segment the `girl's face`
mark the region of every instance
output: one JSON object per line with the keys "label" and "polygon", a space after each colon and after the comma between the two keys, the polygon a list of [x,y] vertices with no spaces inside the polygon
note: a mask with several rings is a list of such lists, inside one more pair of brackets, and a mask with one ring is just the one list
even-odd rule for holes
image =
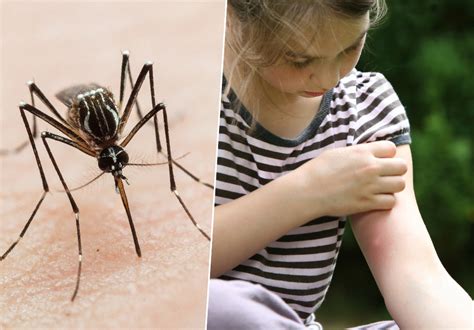
{"label": "girl's face", "polygon": [[289,51],[274,65],[260,69],[260,74],[263,79],[264,87],[271,93],[283,94],[287,97],[294,96],[309,98],[321,96],[326,91],[332,88],[346,75],[354,68],[358,61],[365,42],[367,31],[370,25],[368,13],[364,18],[350,20],[334,19],[315,36],[311,45],[304,49],[299,50],[298,47],[291,47],[297,51]]}

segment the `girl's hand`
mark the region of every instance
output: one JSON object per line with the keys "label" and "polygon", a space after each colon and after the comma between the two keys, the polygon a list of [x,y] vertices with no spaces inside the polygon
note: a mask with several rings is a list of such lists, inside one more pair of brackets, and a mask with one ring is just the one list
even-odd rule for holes
{"label": "girl's hand", "polygon": [[325,215],[336,216],[342,216],[366,211],[391,209],[395,204],[394,193],[402,191],[405,187],[405,182],[402,176],[407,170],[407,164],[403,159],[395,158],[396,146],[390,141],[380,141],[343,148],[332,149],[324,152],[318,157],[310,161],[291,173],[301,192],[298,196],[301,200],[303,209],[307,218],[314,218]]}

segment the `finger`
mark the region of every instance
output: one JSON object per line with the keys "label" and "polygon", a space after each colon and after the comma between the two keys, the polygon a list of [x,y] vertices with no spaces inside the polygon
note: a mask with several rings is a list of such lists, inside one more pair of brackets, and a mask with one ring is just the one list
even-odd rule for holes
{"label": "finger", "polygon": [[405,160],[400,158],[381,158],[377,160],[380,169],[378,173],[382,176],[399,176],[404,175],[407,171],[408,168]]}
{"label": "finger", "polygon": [[374,209],[379,210],[387,210],[391,209],[395,206],[396,202],[396,197],[392,194],[379,194],[374,197]]}
{"label": "finger", "polygon": [[405,188],[405,181],[403,177],[399,176],[386,176],[379,178],[379,179],[374,189],[376,194],[391,194],[400,192],[404,190]]}
{"label": "finger", "polygon": [[366,146],[367,146],[369,150],[375,157],[380,158],[391,158],[395,156],[396,152],[396,147],[394,143],[390,141],[375,141],[377,142],[367,143]]}

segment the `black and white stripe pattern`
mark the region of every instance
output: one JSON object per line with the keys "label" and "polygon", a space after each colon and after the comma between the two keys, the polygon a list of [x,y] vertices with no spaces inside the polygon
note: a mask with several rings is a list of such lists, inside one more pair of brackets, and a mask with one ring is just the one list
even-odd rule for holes
{"label": "black and white stripe pattern", "polygon": [[99,142],[107,141],[115,137],[118,131],[119,119],[120,121],[118,110],[111,96],[103,89],[99,88],[77,96],[77,105],[81,127],[88,135]]}
{"label": "black and white stripe pattern", "polygon": [[[224,204],[251,192],[274,179],[299,167],[307,161],[316,157],[326,149],[341,147],[380,140],[390,140],[398,145],[410,143],[409,124],[403,107],[389,82],[380,73],[364,73],[353,70],[350,74],[343,78],[335,88],[324,95],[319,111],[311,123],[297,139],[289,140],[276,136],[257,123],[254,130],[248,131],[253,121],[250,114],[244,107],[235,112],[232,107],[236,100],[235,95],[223,96],[220,122],[217,170],[216,179],[216,205]],[[260,284],[279,295],[304,319],[314,312],[321,305],[332,278],[346,222],[345,218],[324,217],[312,221],[280,238],[237,267],[223,275],[221,279],[238,279]]]}

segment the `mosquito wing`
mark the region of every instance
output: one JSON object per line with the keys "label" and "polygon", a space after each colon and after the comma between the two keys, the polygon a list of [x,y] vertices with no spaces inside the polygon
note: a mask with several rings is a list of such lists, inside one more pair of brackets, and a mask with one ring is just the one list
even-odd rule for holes
{"label": "mosquito wing", "polygon": [[60,101],[68,107],[71,107],[74,101],[79,94],[83,94],[99,88],[105,88],[95,83],[89,83],[91,84],[86,84],[76,85],[69,87],[60,91],[55,95],[59,100]]}

